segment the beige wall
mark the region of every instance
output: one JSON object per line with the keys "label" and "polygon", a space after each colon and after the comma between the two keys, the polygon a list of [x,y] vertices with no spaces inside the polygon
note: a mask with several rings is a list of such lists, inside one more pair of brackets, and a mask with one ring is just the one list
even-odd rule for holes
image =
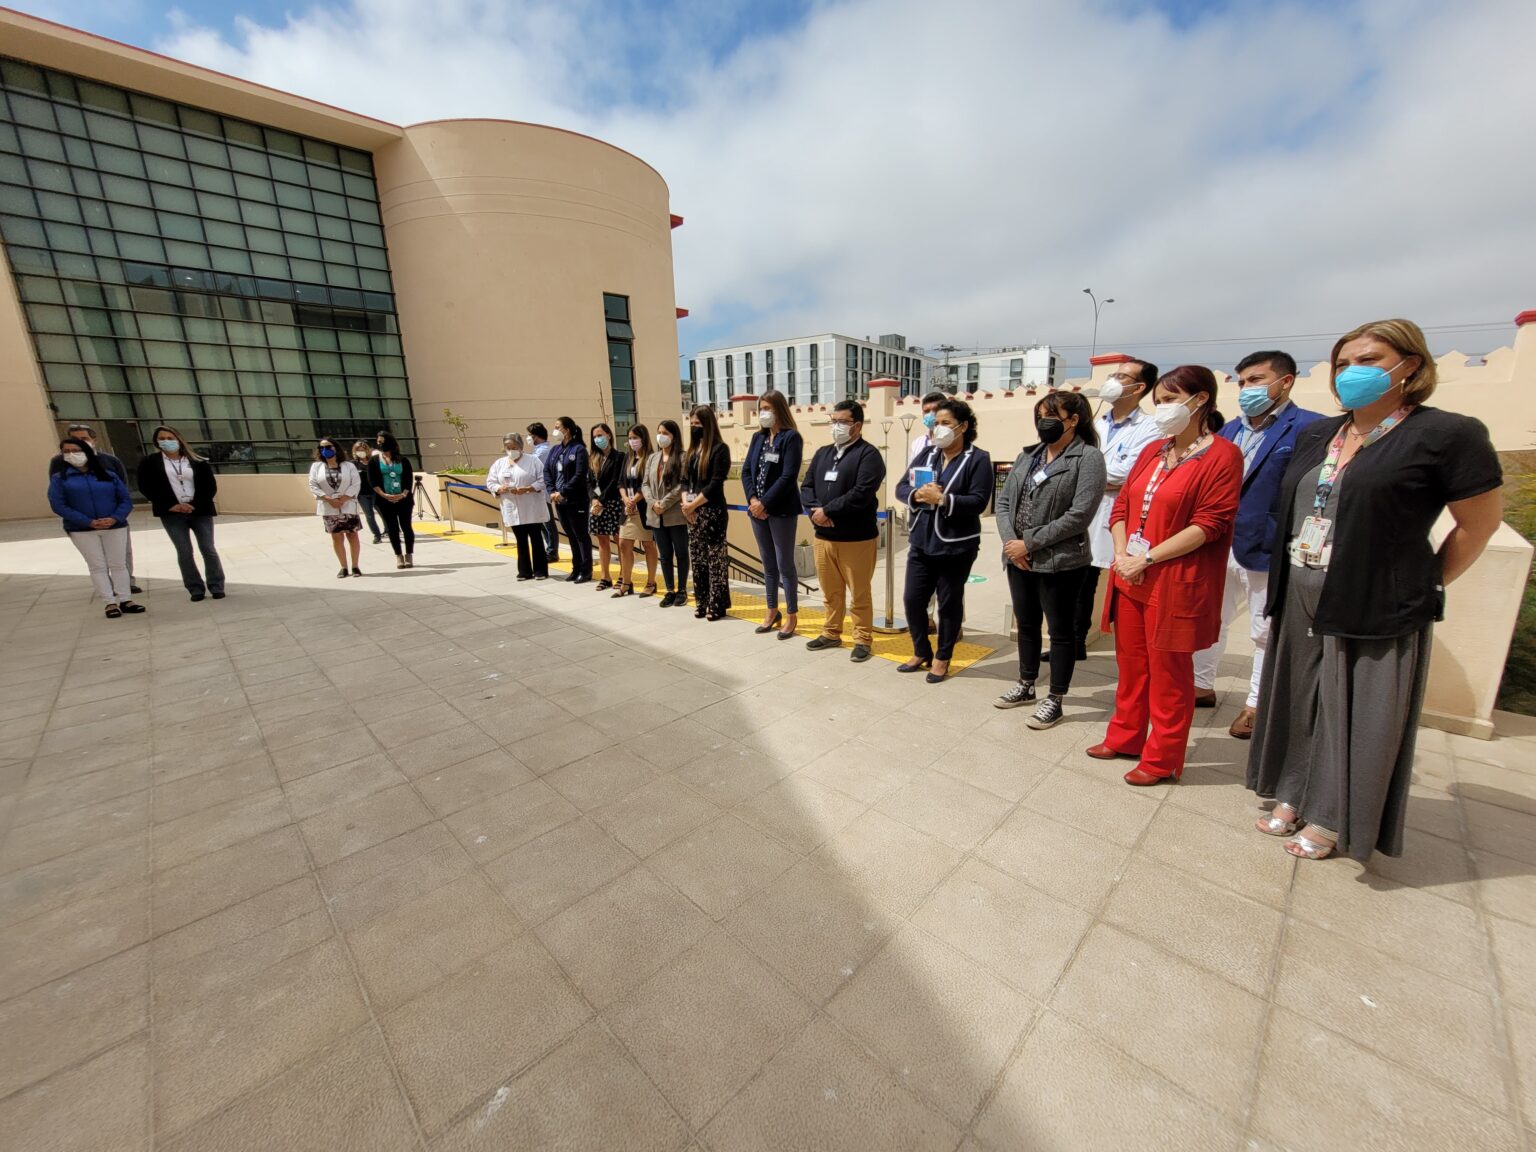
{"label": "beige wall", "polygon": [[642,161],[600,141],[549,127],[503,121],[457,120],[411,126],[402,140],[374,154],[413,404],[428,469],[454,465],[450,431],[441,418],[445,406],[469,422],[474,463],[483,468],[500,450],[503,433],[567,414],[584,427],[596,421],[610,391],[602,295],[606,292],[630,296],[639,412],[645,421],[679,414],[676,324],[668,189],[661,176]]}
{"label": "beige wall", "polygon": [[57,450],[54,425],[8,260],[0,270],[0,519],[49,515],[47,497],[47,462]]}

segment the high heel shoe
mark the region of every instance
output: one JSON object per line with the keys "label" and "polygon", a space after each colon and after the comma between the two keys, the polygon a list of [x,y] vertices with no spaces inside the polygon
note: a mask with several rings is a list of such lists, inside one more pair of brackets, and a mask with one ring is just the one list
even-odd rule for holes
{"label": "high heel shoe", "polygon": [[931,668],[932,662],[931,658],[926,659],[914,657],[914,658],[898,666],[897,671],[901,673],[914,673],[924,669]]}
{"label": "high heel shoe", "polygon": [[1148,771],[1139,764],[1124,775],[1125,782],[1135,787],[1148,787],[1164,783],[1177,783],[1182,772],[1177,772],[1170,775],[1160,775]]}
{"label": "high heel shoe", "polygon": [[761,625],[754,629],[755,634],[766,634],[769,632],[778,630],[782,622],[782,613],[776,609],[771,618],[767,620]]}
{"label": "high heel shoe", "polygon": [[945,668],[942,672],[930,670],[925,678],[925,682],[929,684],[937,684],[941,683],[949,677],[949,662],[945,661]]}
{"label": "high heel shoe", "polygon": [[703,619],[708,612],[707,606],[700,602],[696,607],[694,614],[695,618]]}
{"label": "high heel shoe", "polygon": [[1336,840],[1312,839],[1303,832],[1299,832],[1284,841],[1285,850],[1291,855],[1308,860],[1321,860],[1331,856],[1336,847]]}
{"label": "high heel shoe", "polygon": [[658,588],[654,582],[646,585],[638,595],[642,598],[647,598],[655,596]]}
{"label": "high heel shoe", "polygon": [[594,586],[594,590],[599,591],[603,591],[613,587],[613,583],[608,578],[604,578],[597,581]]}
{"label": "high heel shoe", "polygon": [[634,589],[632,584],[621,581],[616,587],[617,590],[613,592],[611,598],[620,598],[634,594]]}
{"label": "high heel shoe", "polygon": [[798,621],[793,625],[785,624],[781,626],[781,630],[777,633],[778,639],[782,641],[792,639],[797,635],[798,627]]}
{"label": "high heel shoe", "polygon": [[[1298,825],[1298,813],[1290,805],[1276,804],[1269,815],[1259,818],[1255,824],[1255,829],[1266,835],[1278,837],[1289,837],[1296,833]],[[1286,819],[1275,814],[1283,810],[1291,812],[1291,819]]]}

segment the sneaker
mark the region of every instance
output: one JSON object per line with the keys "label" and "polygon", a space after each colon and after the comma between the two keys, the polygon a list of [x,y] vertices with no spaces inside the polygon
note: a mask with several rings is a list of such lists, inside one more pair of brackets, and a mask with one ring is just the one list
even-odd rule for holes
{"label": "sneaker", "polygon": [[806,646],[808,650],[815,651],[841,647],[841,642],[839,638],[819,635],[807,642]]}
{"label": "sneaker", "polygon": [[872,654],[870,646],[861,644],[856,644],[851,651],[850,659],[854,662],[863,662],[869,660]]}
{"label": "sneaker", "polygon": [[1027,682],[1020,680],[994,703],[995,707],[1001,709],[1011,709],[1036,700],[1035,682]]}
{"label": "sneaker", "polygon": [[1026,723],[1029,728],[1036,730],[1044,730],[1052,727],[1063,718],[1063,711],[1061,698],[1054,695],[1048,695],[1040,704],[1032,716],[1027,719]]}

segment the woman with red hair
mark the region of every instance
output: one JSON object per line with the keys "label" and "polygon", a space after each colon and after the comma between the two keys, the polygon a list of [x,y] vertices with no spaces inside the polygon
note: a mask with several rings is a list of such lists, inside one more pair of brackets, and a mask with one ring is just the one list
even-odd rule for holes
{"label": "woman with red hair", "polygon": [[1194,704],[1193,654],[1213,644],[1220,628],[1221,597],[1243,476],[1242,456],[1233,443],[1216,435],[1225,421],[1215,407],[1217,383],[1212,371],[1200,366],[1180,366],[1160,378],[1154,391],[1154,417],[1161,435],[1142,451],[1113,505],[1109,520],[1115,555],[1103,626],[1113,629],[1119,673],[1114,714],[1102,743],[1086,750],[1094,759],[1134,758],[1139,762],[1123,777],[1129,785],[1150,786],[1182,775]]}

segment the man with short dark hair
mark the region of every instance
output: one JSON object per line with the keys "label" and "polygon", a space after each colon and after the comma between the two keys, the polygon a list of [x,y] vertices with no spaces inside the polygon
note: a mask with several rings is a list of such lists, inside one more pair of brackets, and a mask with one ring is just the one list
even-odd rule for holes
{"label": "man with short dark hair", "polygon": [[1228,729],[1231,736],[1246,740],[1252,736],[1270,624],[1265,613],[1271,553],[1272,508],[1299,432],[1321,414],[1296,407],[1289,398],[1296,380],[1297,366],[1291,355],[1280,351],[1259,351],[1243,358],[1236,367],[1241,419],[1229,419],[1219,434],[1235,443],[1242,453],[1244,473],[1232,547],[1224,586],[1220,635],[1213,646],[1194,655],[1196,706],[1213,707],[1216,703],[1215,680],[1230,624],[1241,602],[1247,605],[1254,651],[1248,692],[1244,707]]}
{"label": "man with short dark hair", "polygon": [[[93,426],[77,423],[68,426],[66,435],[80,439],[88,443],[106,468],[117,475],[132,492],[133,486],[125,465],[119,457],[99,447]],[[126,565],[129,575],[131,594],[142,594],[142,588],[138,586],[133,574],[134,564],[132,546],[131,526],[125,525]],[[56,455],[50,467],[50,475],[61,457]]]}
{"label": "man with short dark hair", "polygon": [[933,391],[923,396],[921,403],[921,430],[910,444],[908,466],[910,467],[919,455],[931,446],[930,431],[936,422],[936,413],[939,405],[947,398],[943,392]]}
{"label": "man with short dark hair", "polygon": [[1099,583],[1105,570],[1114,563],[1114,547],[1109,528],[1109,518],[1115,499],[1144,447],[1161,436],[1150,412],[1143,407],[1141,399],[1150,395],[1158,378],[1158,366],[1142,359],[1128,359],[1113,367],[1099,394],[1109,404],[1094,421],[1106,467],[1106,491],[1089,531],[1093,569],[1081,585],[1076,624],[1076,660],[1087,660],[1086,642],[1094,627],[1094,611]]}
{"label": "man with short dark hair", "polygon": [[[541,422],[536,421],[527,425],[526,432],[531,445],[530,449],[541,465],[545,460],[549,451],[547,427]],[[551,515],[544,525],[546,562],[558,561],[559,530],[556,516],[551,508]]]}
{"label": "man with short dark hair", "polygon": [[855,662],[867,661],[872,654],[873,612],[872,579],[878,552],[877,510],[886,470],[881,453],[862,438],[863,406],[849,398],[836,403],[831,414],[832,444],[816,451],[801,487],[802,504],[814,527],[816,569],[825,605],[825,620],[822,632],[806,644],[811,651],[840,647],[846,595],[851,597],[854,645],[850,657]]}

